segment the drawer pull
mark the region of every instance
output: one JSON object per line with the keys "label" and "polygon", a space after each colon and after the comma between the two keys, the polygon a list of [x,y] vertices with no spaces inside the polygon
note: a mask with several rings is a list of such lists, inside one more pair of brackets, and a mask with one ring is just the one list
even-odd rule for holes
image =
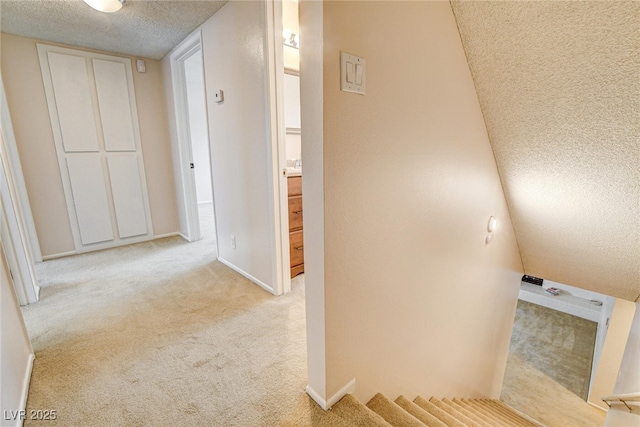
{"label": "drawer pull", "polygon": [[298,215],[303,213],[303,211],[301,210],[299,211],[294,212],[294,214],[298,214]]}
{"label": "drawer pull", "polygon": [[295,250],[299,251],[303,251],[303,247],[304,246],[295,248]]}

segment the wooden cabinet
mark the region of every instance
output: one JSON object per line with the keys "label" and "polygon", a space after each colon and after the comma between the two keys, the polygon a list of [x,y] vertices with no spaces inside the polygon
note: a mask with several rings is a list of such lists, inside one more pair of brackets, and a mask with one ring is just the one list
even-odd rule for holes
{"label": "wooden cabinet", "polygon": [[290,254],[290,258],[291,276],[292,278],[304,272],[304,257],[303,234],[303,219],[302,196],[302,176],[288,177],[288,199]]}

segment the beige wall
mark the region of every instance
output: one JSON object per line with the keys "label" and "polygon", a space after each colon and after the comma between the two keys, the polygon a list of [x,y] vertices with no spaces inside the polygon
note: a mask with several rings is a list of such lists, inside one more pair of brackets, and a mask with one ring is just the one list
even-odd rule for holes
{"label": "beige wall", "polygon": [[[5,411],[16,411],[25,409],[27,390],[33,356],[33,351],[8,271],[4,251],[0,246],[0,293],[1,297],[0,318],[1,331],[0,336],[0,400],[1,404],[0,411],[4,415]],[[19,422],[3,421],[2,426],[23,425]]]}
{"label": "beige wall", "polygon": [[[284,29],[288,29],[293,33],[300,34],[299,28],[298,11],[298,0],[282,0],[283,24]],[[299,70],[300,56],[300,50],[284,45],[283,49],[284,67]]]}
{"label": "beige wall", "polygon": [[[400,394],[481,397],[499,397],[507,357],[522,267],[514,234],[480,108],[449,2],[324,2],[324,173],[326,340],[327,396],[331,396],[355,376],[357,397],[365,401],[379,390],[393,398]],[[363,96],[339,91],[339,58],[341,50],[366,58],[367,95]],[[499,222],[491,244],[485,245],[487,222],[492,214]]]}
{"label": "beige wall", "polygon": [[[73,251],[74,247],[49,117],[36,45],[37,40],[2,33],[2,72],[22,166],[42,255],[47,256]],[[155,235],[160,235],[177,231],[178,225],[165,106],[160,61],[145,60],[147,72],[143,75],[134,71],[134,82],[151,213]]]}
{"label": "beige wall", "polygon": [[597,370],[589,397],[589,402],[605,410],[609,407],[600,399],[604,396],[612,395],[617,378],[620,366],[636,309],[636,304],[622,299],[616,299],[612,314],[609,323],[605,340]]}

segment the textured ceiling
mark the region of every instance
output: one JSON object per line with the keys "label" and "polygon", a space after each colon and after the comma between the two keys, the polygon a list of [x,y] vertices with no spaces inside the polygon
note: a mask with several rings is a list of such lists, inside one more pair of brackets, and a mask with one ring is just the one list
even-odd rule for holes
{"label": "textured ceiling", "polygon": [[640,2],[592,1],[518,2],[451,1],[475,84],[508,202],[526,273],[536,276],[634,301],[640,296]]}
{"label": "textured ceiling", "polygon": [[128,0],[120,11],[108,14],[96,11],[80,0],[22,0],[14,1],[0,0],[0,30],[4,32],[27,37],[128,55],[156,59],[161,59],[195,29],[221,8],[227,1],[152,1]]}

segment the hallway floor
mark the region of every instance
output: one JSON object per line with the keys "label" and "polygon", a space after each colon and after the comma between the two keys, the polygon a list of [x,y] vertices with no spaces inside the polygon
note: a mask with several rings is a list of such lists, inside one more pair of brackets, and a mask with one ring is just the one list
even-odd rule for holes
{"label": "hallway floor", "polygon": [[508,360],[501,396],[501,400],[516,409],[534,418],[549,427],[599,427],[603,425],[607,413],[596,408],[583,400],[574,393],[561,385],[552,378],[524,360],[516,354],[510,353]]}

